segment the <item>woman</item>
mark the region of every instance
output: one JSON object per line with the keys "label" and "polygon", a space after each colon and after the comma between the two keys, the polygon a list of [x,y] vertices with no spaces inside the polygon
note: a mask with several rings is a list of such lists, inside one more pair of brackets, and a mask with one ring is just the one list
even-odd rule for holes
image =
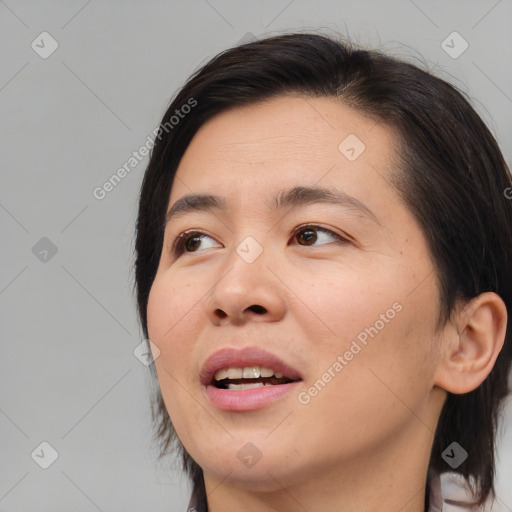
{"label": "woman", "polygon": [[153,371],[160,384],[153,410],[163,455],[175,444],[195,488],[188,510],[207,511],[428,511],[448,510],[440,495],[439,475],[450,470],[467,480],[474,495],[474,506],[488,506],[493,497],[495,431],[512,357],[511,329],[506,320],[512,306],[512,202],[505,197],[512,180],[495,140],[465,98],[449,84],[408,63],[315,34],[291,34],[264,39],[222,52],[193,75],[177,95],[162,120],[141,190],[136,238],[136,286],[141,324],[155,356]]}

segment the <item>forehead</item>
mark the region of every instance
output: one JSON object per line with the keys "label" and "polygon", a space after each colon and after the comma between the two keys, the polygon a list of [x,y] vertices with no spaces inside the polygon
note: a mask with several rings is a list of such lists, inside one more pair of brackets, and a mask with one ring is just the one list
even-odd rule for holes
{"label": "forehead", "polygon": [[[179,165],[171,199],[192,193],[204,193],[213,189],[241,193],[251,191],[275,190],[297,184],[318,185],[347,189],[366,194],[371,184],[383,179],[384,174],[389,172],[394,158],[395,136],[390,128],[362,114],[335,98],[314,98],[294,95],[278,97],[242,107],[237,107],[221,113],[208,120],[198,131],[189,145]],[[225,186],[229,181],[230,189]]]}

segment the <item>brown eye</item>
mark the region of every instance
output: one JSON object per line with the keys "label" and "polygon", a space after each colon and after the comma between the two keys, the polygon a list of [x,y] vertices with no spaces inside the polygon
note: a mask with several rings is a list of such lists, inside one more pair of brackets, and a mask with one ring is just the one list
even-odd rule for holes
{"label": "brown eye", "polygon": [[211,242],[216,243],[211,237],[203,233],[191,231],[182,233],[176,240],[173,252],[177,255],[180,255],[185,252],[188,253],[196,252],[200,252],[201,248],[201,244],[206,241],[211,240],[210,244],[203,247],[203,249],[215,246]]}
{"label": "brown eye", "polygon": [[308,245],[311,243],[315,243],[318,237],[314,229],[308,228],[302,230],[298,232],[297,237],[298,240],[302,240],[306,243],[299,245]]}
{"label": "brown eye", "polygon": [[194,252],[200,245],[202,236],[195,235],[186,238],[183,245],[186,250],[190,252]]}
{"label": "brown eye", "polygon": [[325,245],[336,242],[343,243],[349,241],[330,230],[316,226],[303,226],[295,230],[294,236],[296,237],[299,244],[307,247],[317,245]]}

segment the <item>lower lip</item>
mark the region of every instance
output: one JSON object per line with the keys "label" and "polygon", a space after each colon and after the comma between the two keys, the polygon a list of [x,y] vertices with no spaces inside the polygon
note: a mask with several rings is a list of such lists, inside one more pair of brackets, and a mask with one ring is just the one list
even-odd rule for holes
{"label": "lower lip", "polygon": [[258,409],[270,404],[278,400],[294,390],[300,381],[290,382],[291,383],[240,390],[219,389],[211,385],[205,386],[207,396],[213,405],[220,409],[230,411],[249,411]]}

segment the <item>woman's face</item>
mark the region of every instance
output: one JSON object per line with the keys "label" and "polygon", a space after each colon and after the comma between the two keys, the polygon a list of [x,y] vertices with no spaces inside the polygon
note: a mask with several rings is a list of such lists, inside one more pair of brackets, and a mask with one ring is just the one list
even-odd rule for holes
{"label": "woman's face", "polygon": [[[148,336],[161,352],[155,363],[163,398],[180,440],[211,481],[237,481],[237,485],[270,490],[305,481],[313,475],[380,471],[391,461],[407,464],[407,451],[414,445],[414,460],[427,459],[443,393],[434,385],[438,356],[434,348],[439,296],[435,275],[423,232],[389,180],[396,173],[394,132],[333,99],[287,96],[224,112],[203,125],[190,144],[178,168],[169,201],[169,211],[183,196],[215,196],[216,200],[188,200],[167,223],[158,271],[150,292],[148,308]],[[194,231],[173,251],[173,242],[185,231]],[[261,377],[261,366],[272,371],[277,380]],[[218,370],[220,383],[216,384],[212,373]],[[285,376],[294,381],[283,384]]]}

